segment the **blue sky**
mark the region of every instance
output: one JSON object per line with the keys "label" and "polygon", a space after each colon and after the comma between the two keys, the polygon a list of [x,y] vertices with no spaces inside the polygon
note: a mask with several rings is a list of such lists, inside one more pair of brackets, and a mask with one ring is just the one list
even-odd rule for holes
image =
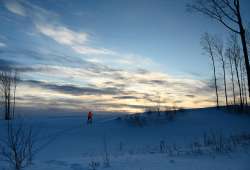
{"label": "blue sky", "polygon": [[[1,0],[0,5],[0,17],[1,21],[0,34],[0,47],[1,53],[0,58],[2,62],[1,67],[10,65],[22,69],[21,76],[23,81],[20,86],[19,103],[25,106],[40,106],[47,107],[54,106],[80,109],[104,111],[139,111],[147,107],[151,107],[160,102],[164,106],[178,105],[182,107],[201,107],[213,105],[213,96],[207,82],[211,77],[209,58],[202,54],[200,43],[200,37],[205,32],[217,34],[226,40],[227,32],[224,28],[215,22],[205,17],[187,12],[186,5],[191,0],[179,0],[175,1],[157,0],[110,0],[106,1],[96,0],[76,0],[72,1],[64,0]],[[241,2],[245,19],[249,16],[249,4],[246,0]],[[201,93],[197,94],[197,88]],[[29,91],[22,89],[30,89]]]}

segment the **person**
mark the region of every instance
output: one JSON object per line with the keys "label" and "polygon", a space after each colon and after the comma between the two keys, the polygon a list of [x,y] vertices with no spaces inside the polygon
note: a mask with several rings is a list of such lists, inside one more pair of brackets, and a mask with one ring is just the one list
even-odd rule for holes
{"label": "person", "polygon": [[93,117],[93,113],[90,111],[89,110],[87,117],[88,118],[87,121],[88,125],[90,123],[92,123]]}

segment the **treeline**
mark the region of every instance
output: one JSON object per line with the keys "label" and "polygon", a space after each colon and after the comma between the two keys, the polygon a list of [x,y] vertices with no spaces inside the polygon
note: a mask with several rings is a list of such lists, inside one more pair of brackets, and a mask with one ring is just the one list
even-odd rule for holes
{"label": "treeline", "polygon": [[[239,105],[241,109],[247,108],[249,100],[250,94],[250,76],[249,53],[249,40],[249,35],[247,31],[245,23],[247,23],[246,19],[242,15],[242,1],[238,0],[192,0],[194,1],[187,5],[187,9],[192,12],[197,12],[206,16],[210,18],[223,26],[226,30],[231,32],[230,38],[228,38],[226,46],[222,40],[214,36],[212,36],[206,33],[202,38],[202,45],[204,49],[208,55],[211,59],[213,67],[214,83],[216,98],[217,107],[219,107],[218,82],[217,76],[218,68],[216,62],[219,62],[219,65],[222,69],[224,89],[224,93],[226,106],[232,105]],[[229,91],[227,77],[230,77],[232,87],[233,103],[229,97],[228,92]]]}
{"label": "treeline", "polygon": [[[213,86],[215,90],[216,98],[216,104],[218,108],[220,105],[233,106],[231,105],[238,106],[243,109],[247,107],[249,102],[248,96],[249,96],[247,88],[248,88],[247,80],[247,76],[244,57],[243,57],[239,42],[238,36],[235,34],[231,34],[227,41],[225,42],[217,36],[212,35],[205,33],[201,39],[201,44],[204,50],[210,59],[212,64],[213,76]],[[224,99],[220,99],[219,93],[222,88]],[[222,75],[222,79],[219,79],[220,75]],[[224,102],[222,103],[219,102],[224,100]],[[222,81],[222,83],[219,82]],[[222,84],[222,86],[219,85]]]}

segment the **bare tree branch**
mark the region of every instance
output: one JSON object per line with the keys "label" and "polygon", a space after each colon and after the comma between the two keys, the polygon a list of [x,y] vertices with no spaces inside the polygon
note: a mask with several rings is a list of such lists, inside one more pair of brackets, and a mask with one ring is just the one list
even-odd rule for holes
{"label": "bare tree branch", "polygon": [[233,7],[229,1],[230,0],[220,0],[235,14],[233,15],[237,15],[237,9],[236,11],[234,7],[233,9]]}
{"label": "bare tree branch", "polygon": [[[195,3],[190,5],[191,4],[188,4],[188,8],[193,9],[196,11],[206,15],[213,19],[217,20],[227,28],[236,33],[240,33],[238,30],[228,24],[227,21],[231,22],[235,24],[238,24],[238,21],[231,16],[232,14],[227,13],[226,8],[220,3],[223,1],[213,0],[208,0],[210,1],[203,0],[199,0]],[[231,4],[228,1],[229,5]],[[226,5],[226,2],[225,3]],[[225,19],[226,18],[228,19]]]}
{"label": "bare tree branch", "polygon": [[[223,5],[218,3],[216,0],[212,0],[215,5],[215,9],[219,8],[217,9],[219,9],[221,13],[219,14],[218,12],[218,15],[223,16],[224,16],[233,22],[237,24],[238,22],[238,20],[233,18],[234,17],[230,16],[230,14],[226,12],[225,6],[224,8]],[[221,1],[219,2],[224,2],[222,1]]]}

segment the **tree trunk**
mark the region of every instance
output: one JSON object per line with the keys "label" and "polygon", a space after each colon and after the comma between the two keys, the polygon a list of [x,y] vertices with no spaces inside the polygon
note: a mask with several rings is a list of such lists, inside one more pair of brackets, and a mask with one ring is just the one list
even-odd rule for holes
{"label": "tree trunk", "polygon": [[224,85],[224,89],[226,102],[226,106],[228,106],[228,101],[227,90],[226,77],[225,66],[225,62],[223,58],[222,63],[223,71]]}
{"label": "tree trunk", "polygon": [[15,112],[16,98],[16,90],[17,84],[17,80],[16,73],[17,75],[16,71],[15,73],[13,81],[14,86],[14,90],[13,94],[14,92],[13,96],[13,100],[12,113],[12,118],[13,120],[15,116]]}
{"label": "tree trunk", "polygon": [[219,108],[219,102],[218,95],[217,82],[216,74],[215,63],[213,56],[212,58],[213,66],[214,78],[214,82],[216,93],[216,100],[217,108]]}
{"label": "tree trunk", "polygon": [[236,59],[234,59],[235,66],[237,79],[239,89],[240,97],[240,103],[242,109],[243,107],[242,99],[241,86],[239,77],[238,68],[238,67]]}
{"label": "tree trunk", "polygon": [[249,98],[250,96],[250,67],[249,63],[248,52],[246,40],[246,35],[245,30],[243,26],[240,10],[240,5],[238,0],[237,6],[236,4],[237,14],[238,21],[240,32],[240,34],[242,45],[244,57],[246,67],[247,77],[248,82],[248,86]]}
{"label": "tree trunk", "polygon": [[243,75],[244,77],[243,72],[243,66],[242,68],[243,64],[241,59],[240,61],[240,75],[241,89],[242,99],[242,103],[245,104],[245,98],[244,93],[245,95],[244,90],[244,84]]}
{"label": "tree trunk", "polygon": [[[230,67],[231,77],[233,94],[234,105],[236,105],[236,100],[235,91],[234,80],[234,76],[232,63],[232,59],[230,58],[229,57]],[[230,53],[229,55],[231,55]]]}
{"label": "tree trunk", "polygon": [[243,50],[245,62],[247,75],[248,84],[248,88],[249,96],[250,98],[250,70],[249,61],[248,54],[247,50],[245,36],[245,32],[243,36],[241,33],[242,40]]}

